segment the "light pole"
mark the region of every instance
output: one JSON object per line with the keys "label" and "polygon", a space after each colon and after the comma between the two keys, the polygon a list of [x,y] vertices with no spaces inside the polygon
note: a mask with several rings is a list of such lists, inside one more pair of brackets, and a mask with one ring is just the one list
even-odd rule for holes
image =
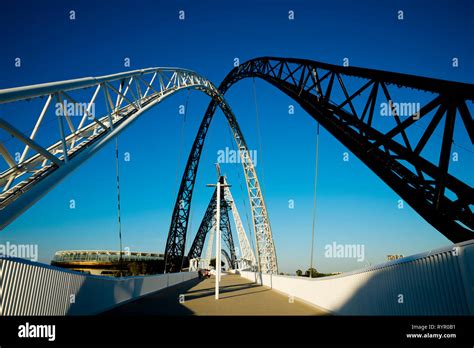
{"label": "light pole", "polygon": [[[218,178],[217,184],[208,184],[207,187],[216,187],[217,192],[216,193],[216,231],[215,229],[216,235],[216,272],[215,295],[215,299],[218,300],[219,298],[219,289],[221,273],[221,244],[220,221],[220,205],[221,189],[225,187],[230,187],[230,185],[224,184],[224,177],[219,175]],[[217,171],[220,175],[220,170]]]}

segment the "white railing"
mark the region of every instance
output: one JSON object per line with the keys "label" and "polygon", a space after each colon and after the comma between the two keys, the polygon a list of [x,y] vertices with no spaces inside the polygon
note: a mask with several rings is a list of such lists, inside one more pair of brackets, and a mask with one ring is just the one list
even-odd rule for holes
{"label": "white railing", "polygon": [[404,258],[352,272],[335,276],[309,279],[305,277],[283,276],[241,271],[242,276],[288,295],[324,309],[334,314],[343,315],[474,315],[474,240],[444,248]]}
{"label": "white railing", "polygon": [[147,276],[116,278],[87,275],[47,265],[19,259],[7,258],[0,258],[0,316],[25,315],[93,315],[107,310],[126,302],[179,283],[193,279],[197,277],[197,272],[187,272],[163,274]]}

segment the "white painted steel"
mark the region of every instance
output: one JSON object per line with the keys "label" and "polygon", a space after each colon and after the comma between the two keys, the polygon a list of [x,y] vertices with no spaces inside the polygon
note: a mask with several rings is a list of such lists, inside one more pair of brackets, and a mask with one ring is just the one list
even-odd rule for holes
{"label": "white painted steel", "polygon": [[[24,133],[5,120],[0,118],[0,128],[24,144],[24,148],[18,163],[11,161],[12,156],[5,147],[0,148],[0,154],[8,164],[7,168],[0,173],[0,215],[0,230],[6,226],[43,196],[69,174],[128,126],[142,114],[167,97],[182,89],[193,88],[204,92],[213,97],[219,94],[210,81],[192,71],[178,68],[150,68],[123,73],[99,77],[72,80],[0,90],[0,104],[40,98],[47,98],[30,135]],[[52,100],[56,101],[56,107],[66,101],[75,104],[80,104],[69,94],[75,91],[94,87],[92,97],[83,113],[79,124],[76,129],[64,107],[60,107],[64,114],[58,117],[59,133],[53,143],[44,147],[35,142],[35,137],[40,127],[46,127],[42,121],[47,111],[51,108]],[[92,103],[101,103],[108,111],[105,115],[98,117],[91,117],[90,112]],[[97,98],[99,91],[103,92],[105,98]],[[147,87],[147,94],[141,94],[141,89]],[[150,82],[144,79],[152,75]],[[115,101],[111,100],[114,93]],[[154,92],[148,94],[149,89]],[[127,105],[122,106],[125,100]],[[67,120],[65,125],[63,119]]]}
{"label": "white painted steel", "polygon": [[221,276],[221,242],[220,219],[220,203],[221,185],[219,181],[217,182],[216,191],[217,195],[216,196],[216,216],[215,220],[216,228],[216,247],[215,251],[216,257],[216,271],[215,292],[215,299],[218,300],[219,298],[220,274]]}
{"label": "white painted steel", "polygon": [[[93,77],[36,85],[0,90],[0,104],[46,98],[46,103],[43,104],[32,133],[26,134],[0,117],[0,128],[21,143],[24,148],[19,163],[14,162],[11,152],[4,144],[0,144],[0,156],[4,159],[8,166],[0,171],[0,230],[2,230],[45,195],[67,176],[124,130],[141,115],[164,99],[182,89],[192,88],[204,92],[212,98],[225,114],[237,145],[245,175],[251,208],[259,269],[266,273],[277,273],[277,259],[267,211],[254,166],[242,134],[235,117],[222,95],[210,81],[195,72],[179,68],[151,68],[98,77]],[[59,133],[55,135],[48,145],[44,147],[34,140],[39,127],[44,127],[43,118],[50,108],[52,99],[56,101],[56,115]],[[82,119],[76,128],[63,101],[77,105],[81,104],[71,95],[89,88],[93,93],[92,98],[87,97],[87,107],[79,112]],[[91,104],[102,105],[106,111],[104,115],[97,117],[91,114]],[[97,97],[100,92],[105,98]]]}
{"label": "white painted steel", "polygon": [[[474,240],[463,243],[416,255],[336,276],[309,279],[305,277],[284,276],[241,271],[241,276],[317,306],[339,315],[474,315]],[[403,303],[400,303],[400,295],[403,295]]]}
{"label": "white painted steel", "polygon": [[256,259],[248,239],[239,214],[230,190],[229,187],[224,187],[224,196],[226,201],[230,205],[236,227],[238,237],[241,253],[241,264],[242,268],[256,266]]}
{"label": "white painted steel", "polygon": [[193,279],[197,277],[197,272],[190,272],[172,273],[147,276],[117,278],[88,275],[34,262],[13,258],[0,258],[0,316],[37,315],[93,315],[112,308],[120,304],[179,283]]}

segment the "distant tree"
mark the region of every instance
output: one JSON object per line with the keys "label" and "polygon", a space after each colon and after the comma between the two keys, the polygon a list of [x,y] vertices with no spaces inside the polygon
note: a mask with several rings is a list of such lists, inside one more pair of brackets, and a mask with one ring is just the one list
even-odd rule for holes
{"label": "distant tree", "polygon": [[130,262],[128,266],[130,275],[132,276],[136,276],[140,274],[140,265],[136,262]]}
{"label": "distant tree", "polygon": [[298,269],[296,272],[297,277],[298,276],[302,276],[303,273],[302,270]]}
{"label": "distant tree", "polygon": [[[328,273],[322,273],[318,272],[315,268],[310,268],[305,272],[304,276],[307,277],[316,278],[330,276],[334,274]],[[298,276],[298,271],[302,272],[299,270],[298,269],[297,274]]]}
{"label": "distant tree", "polygon": [[[217,267],[215,267],[216,263],[216,259],[214,258],[213,257],[210,261],[210,266],[211,266],[215,268]],[[221,261],[221,266],[224,266],[225,264],[225,263]]]}
{"label": "distant tree", "polygon": [[305,276],[308,277],[310,277],[315,278],[319,276],[319,275],[318,271],[314,268],[310,268],[305,272]]}
{"label": "distant tree", "polygon": [[152,260],[147,263],[147,274],[152,274],[163,273],[163,271],[160,271],[160,266],[161,260]]}

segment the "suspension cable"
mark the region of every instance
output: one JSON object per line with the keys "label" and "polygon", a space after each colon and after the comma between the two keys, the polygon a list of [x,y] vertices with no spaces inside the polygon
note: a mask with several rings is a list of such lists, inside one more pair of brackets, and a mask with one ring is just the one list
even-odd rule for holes
{"label": "suspension cable", "polygon": [[265,181],[264,168],[264,164],[262,146],[262,141],[260,127],[260,122],[259,109],[257,99],[256,86],[255,79],[256,78],[252,77],[253,85],[253,91],[254,101],[256,112],[256,121],[257,137],[259,145],[260,156],[260,160],[262,163],[262,181],[261,179],[262,185],[262,189],[264,195],[265,193]]}
{"label": "suspension cable", "polygon": [[317,123],[316,146],[316,155],[315,164],[314,187],[313,207],[312,228],[312,232],[311,251],[310,270],[309,275],[311,279],[312,277],[313,260],[314,248],[315,226],[316,218],[317,196],[317,187],[319,156],[319,132],[320,134],[319,127],[319,122]]}
{"label": "suspension cable", "polygon": [[[184,146],[184,129],[185,131],[187,113],[189,97],[190,95],[191,89],[189,89],[185,100],[183,120],[180,132],[180,141],[178,153],[178,158],[176,170],[176,175],[175,186],[179,191],[178,185],[179,175],[179,169],[181,161],[182,154]],[[188,231],[192,231],[193,208],[191,208],[189,214],[189,223],[187,229]],[[184,254],[181,260],[180,271],[182,270],[184,263],[185,256]],[[190,238],[186,238],[184,251],[186,251],[186,245],[189,239]],[[177,195],[177,191],[176,193],[175,195]]]}
{"label": "suspension cable", "polygon": [[[184,144],[184,131],[186,123],[187,110],[188,106],[188,102],[190,94],[191,89],[188,89],[188,91],[187,96],[185,100],[184,113],[183,120],[180,131],[180,136],[178,154],[178,159],[176,167],[175,183],[175,187],[178,191],[179,189],[179,171]],[[175,192],[175,196],[177,196],[178,192]]]}
{"label": "suspension cable", "polygon": [[116,136],[115,140],[115,145],[116,145],[115,149],[116,169],[116,174],[117,194],[117,198],[118,220],[118,224],[119,244],[120,248],[119,265],[119,274],[122,275],[122,271],[123,259],[122,254],[123,250],[122,243],[122,237],[121,214],[121,207],[120,186],[120,182],[119,161],[118,140],[118,136]]}
{"label": "suspension cable", "polygon": [[[244,208],[245,216],[247,224],[247,227],[250,234],[250,241],[254,254],[256,254],[257,250],[255,249],[254,240],[254,235],[253,230],[250,223],[250,220],[246,203],[244,191],[243,187],[242,182],[243,181],[239,170],[236,169],[240,189],[241,193],[241,196]],[[236,151],[236,146],[235,144],[233,135],[231,131],[230,127],[227,127],[229,133],[230,139],[231,144],[234,151]],[[236,152],[239,156],[240,156],[240,154]],[[259,259],[255,261],[259,262]],[[234,168],[236,168],[235,165]]]}

